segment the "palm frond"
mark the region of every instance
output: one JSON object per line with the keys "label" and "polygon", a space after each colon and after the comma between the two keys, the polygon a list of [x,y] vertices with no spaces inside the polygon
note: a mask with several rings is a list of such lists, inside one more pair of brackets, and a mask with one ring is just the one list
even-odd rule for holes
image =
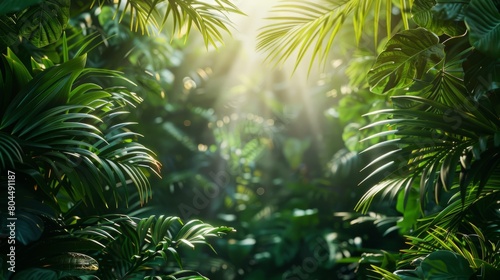
{"label": "palm frond", "polygon": [[[304,58],[309,50],[312,54],[309,69],[316,58],[324,64],[327,59],[336,37],[345,23],[352,21],[356,41],[359,42],[363,31],[366,27],[369,16],[372,16],[375,35],[375,39],[377,43],[379,32],[378,27],[381,16],[380,11],[385,9],[385,14],[387,30],[387,35],[391,34],[391,24],[393,1],[345,0],[340,1],[328,0],[307,1],[291,0],[283,0],[271,10],[272,16],[267,18],[271,23],[262,28],[258,38],[257,50],[270,52],[267,59],[279,64],[296,54],[295,68]],[[408,28],[408,14],[412,1],[401,0],[399,4],[402,11],[402,15],[405,28]]]}
{"label": "palm frond", "polygon": [[[3,166],[7,165],[12,168],[20,168],[30,177],[37,181],[40,188],[54,201],[58,195],[68,196],[74,201],[82,200],[86,202],[94,203],[96,197],[107,205],[105,194],[108,190],[113,193],[115,204],[120,201],[120,186],[135,185],[142,203],[152,194],[146,173],[158,174],[159,164],[154,158],[154,153],[137,142],[139,135],[127,129],[133,123],[124,123],[114,118],[127,113],[123,108],[141,101],[136,95],[122,88],[105,89],[95,84],[79,82],[92,76],[109,76],[124,79],[115,71],[84,69],[86,57],[84,55],[43,71],[26,84],[7,107],[0,121],[1,137],[0,144]],[[20,62],[13,55],[10,60]],[[45,178],[47,183],[43,182],[40,178]]]}
{"label": "palm frond", "polygon": [[433,227],[427,231],[423,237],[416,237],[408,236],[408,244],[412,246],[410,249],[404,250],[405,258],[401,263],[406,263],[417,258],[426,256],[438,250],[445,250],[453,252],[463,257],[470,265],[473,269],[478,269],[485,263],[498,267],[498,258],[495,253],[497,249],[495,244],[488,244],[480,232],[476,232],[469,234],[464,234],[449,232],[446,228],[438,227]]}
{"label": "palm frond", "polygon": [[23,153],[22,148],[16,140],[16,139],[9,135],[0,131],[0,170],[7,170],[7,166],[14,166],[15,162],[23,162]]}
{"label": "palm frond", "polygon": [[206,3],[209,1],[163,0],[121,0],[117,1],[103,0],[93,0],[92,6],[97,5],[101,6],[117,2],[116,4],[119,9],[116,15],[121,21],[127,13],[130,15],[130,29],[144,33],[157,32],[163,28],[166,24],[168,19],[172,17],[172,32],[187,36],[193,26],[197,28],[203,36],[206,46],[211,45],[217,47],[217,42],[222,42],[222,32],[230,33],[231,22],[228,16],[232,13],[237,14],[244,14],[229,0],[218,0],[213,3]]}
{"label": "palm frond", "polygon": [[[463,202],[468,186],[479,184],[477,191],[478,196],[498,163],[498,143],[493,140],[498,133],[499,127],[496,122],[485,117],[485,111],[480,107],[469,110],[452,107],[417,96],[399,96],[392,99],[424,104],[426,108],[433,108],[426,111],[415,109],[390,109],[377,111],[369,114],[383,114],[388,115],[389,119],[376,122],[365,127],[389,126],[389,131],[399,138],[383,141],[370,147],[365,151],[386,147],[391,149],[371,162],[368,166],[380,166],[370,176],[380,175],[386,179],[369,190],[358,204],[356,208],[366,210],[376,193],[397,193],[405,186],[409,186],[420,177],[420,199],[423,206],[428,194],[433,192],[437,198],[441,191],[451,189],[453,185],[458,184],[461,192]],[[450,111],[455,118],[450,120]],[[450,123],[458,120],[455,126]],[[410,189],[405,187],[406,191]]]}
{"label": "palm frond", "polygon": [[[194,248],[194,244],[204,244],[213,249],[208,242],[208,238],[217,237],[232,232],[233,228],[212,226],[195,219],[184,224],[180,218],[172,216],[152,216],[141,219],[136,219],[122,215],[111,214],[86,218],[78,221],[69,227],[71,235],[80,238],[92,239],[105,246],[104,252],[95,252],[102,258],[101,265],[102,269],[100,274],[120,278],[126,276],[158,276],[166,277],[169,272],[161,268],[162,264],[156,260],[161,259],[163,263],[173,261],[182,269],[182,261],[177,247],[186,246]],[[189,273],[183,270],[182,272],[174,273],[173,276]]]}
{"label": "palm frond", "polygon": [[399,32],[389,39],[383,50],[379,55],[371,70],[368,73],[368,78],[370,85],[370,90],[375,93],[382,94],[399,89],[405,88],[412,84],[415,79],[421,79],[424,74],[431,73],[434,68],[443,61],[445,56],[444,45],[440,43],[437,35],[422,28],[407,30]]}

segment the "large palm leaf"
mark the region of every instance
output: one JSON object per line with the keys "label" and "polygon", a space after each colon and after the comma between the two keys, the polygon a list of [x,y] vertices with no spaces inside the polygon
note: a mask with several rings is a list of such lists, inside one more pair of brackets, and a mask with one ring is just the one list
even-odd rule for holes
{"label": "large palm leaf", "polygon": [[[125,17],[129,18],[129,26],[131,30],[149,34],[156,33],[166,25],[167,19],[172,19],[172,31],[179,33],[188,33],[194,25],[201,33],[207,46],[211,44],[215,46],[222,41],[222,32],[230,32],[231,21],[228,16],[233,13],[238,14],[243,14],[230,0],[218,0],[214,2],[204,1],[170,0],[95,0],[84,3],[75,3],[72,8],[70,0],[40,0],[36,1],[26,1],[22,4],[2,4],[0,12],[0,46],[10,47],[18,41],[19,37],[23,37],[32,44],[39,48],[47,46],[58,41],[67,25],[72,9],[78,10],[78,4],[84,9],[98,5],[99,6],[111,5],[117,7],[115,17],[121,22]],[[3,1],[7,3],[16,1]]]}
{"label": "large palm leaf", "polygon": [[144,279],[148,276],[165,277],[165,279],[183,279],[182,275],[207,279],[194,272],[182,271],[183,265],[179,248],[184,246],[193,248],[197,245],[206,245],[211,248],[208,239],[215,237],[219,237],[232,231],[230,227],[215,227],[197,220],[193,220],[185,223],[177,217],[162,216],[152,216],[140,219],[124,215],[110,214],[111,215],[91,216],[80,218],[72,217],[63,222],[51,221],[53,227],[47,228],[43,238],[19,252],[21,260],[18,267],[19,272],[13,279],[24,279],[28,275],[47,275],[42,279],[59,279],[56,275],[71,276],[97,275],[102,279]]}
{"label": "large palm leaf", "polygon": [[495,100],[485,96],[485,89],[491,89],[487,85],[480,87],[476,84],[465,85],[464,73],[483,73],[478,70],[491,62],[483,60],[467,63],[471,50],[466,40],[459,38],[440,43],[434,34],[426,30],[422,28],[400,32],[389,40],[385,49],[380,55],[368,75],[371,86],[378,93],[394,92],[410,94],[391,98],[397,108],[373,112],[367,115],[387,115],[388,119],[369,124],[366,128],[386,126],[390,129],[367,138],[369,139],[382,135],[392,135],[396,137],[372,146],[369,150],[385,147],[389,147],[390,151],[383,154],[369,165],[380,166],[372,175],[380,174],[389,179],[380,183],[366,193],[358,207],[365,209],[375,194],[381,192],[394,195],[403,188],[408,195],[414,182],[419,184],[422,207],[430,192],[437,198],[442,190],[448,190],[458,184],[464,202],[468,186],[478,184],[477,194],[480,194],[497,164],[498,160],[496,152],[499,146],[498,133],[500,126],[495,105]]}
{"label": "large palm leaf", "polygon": [[[488,180],[489,176],[498,163],[498,157],[496,151],[499,145],[498,136],[500,127],[497,120],[484,118],[488,114],[483,108],[478,107],[473,110],[460,109],[415,96],[400,96],[392,98],[397,101],[413,102],[431,108],[434,112],[415,109],[391,109],[374,112],[370,114],[386,114],[391,118],[371,124],[365,128],[382,125],[389,126],[390,130],[381,133],[395,135],[397,139],[392,139],[373,145],[368,149],[376,149],[382,147],[393,147],[390,151],[382,155],[369,165],[380,165],[370,176],[377,174],[383,174],[388,180],[383,181],[367,192],[358,205],[358,209],[366,209],[375,194],[381,192],[394,194],[404,189],[408,194],[414,181],[420,180],[421,203],[432,190],[437,196],[443,189],[448,190],[458,183],[464,197],[467,186],[471,184],[479,183],[480,188],[476,191],[480,193]],[[460,178],[455,175],[460,174]]]}
{"label": "large palm leaf", "polygon": [[[363,32],[368,24],[372,24],[376,43],[378,40],[379,31],[378,27],[381,17],[381,11],[385,11],[385,16],[387,31],[387,36],[391,34],[392,26],[391,21],[392,17],[393,1],[347,0],[319,0],[313,1],[283,0],[271,10],[272,15],[268,19],[273,22],[264,27],[258,37],[258,49],[269,52],[268,59],[280,63],[296,53],[296,66],[303,59],[308,51],[312,51],[311,64],[317,58],[324,63],[328,57],[330,51],[334,45],[334,40],[342,27],[347,22],[352,22],[356,40],[359,41]],[[405,28],[408,28],[408,13],[413,1],[401,0],[399,3]]]}
{"label": "large palm leaf", "polygon": [[222,31],[230,33],[229,28],[231,23],[228,17],[229,13],[243,14],[230,0],[218,0],[214,2],[202,1],[172,0],[129,0],[125,1],[97,0],[93,0],[92,5],[97,4],[101,6],[115,3],[122,9],[117,15],[121,20],[127,12],[130,16],[130,29],[143,32],[157,31],[165,26],[167,19],[172,18],[172,31],[179,33],[185,32],[184,36],[188,34],[194,25],[201,33],[207,46],[210,44],[216,46],[216,42],[222,42]]}
{"label": "large palm leaf", "polygon": [[151,151],[136,142],[138,135],[128,129],[131,123],[123,123],[117,119],[119,115],[126,113],[123,109],[126,104],[141,101],[138,97],[122,88],[104,89],[95,84],[83,81],[93,75],[109,75],[120,78],[116,72],[86,69],[84,55],[68,61],[58,66],[51,67],[30,79],[28,72],[14,54],[10,52],[5,58],[5,69],[16,68],[14,72],[6,71],[3,75],[13,75],[15,80],[24,82],[19,92],[11,91],[15,88],[4,88],[4,101],[8,104],[0,119],[0,153],[2,160],[1,168],[17,170],[33,180],[34,185],[55,203],[58,196],[68,196],[74,201],[83,200],[93,204],[97,198],[108,204],[103,195],[108,191],[114,193],[116,204],[119,200],[119,186],[133,185],[137,188],[142,202],[146,201],[150,194],[150,188],[146,175],[148,170],[154,174],[159,166]]}
{"label": "large palm leaf", "polygon": [[104,251],[98,253],[102,260],[102,269],[100,274],[107,279],[130,277],[149,276],[168,274],[168,269],[175,270],[167,267],[163,264],[174,262],[181,270],[183,266],[178,247],[186,246],[194,248],[197,243],[212,247],[206,240],[212,237],[218,237],[234,230],[227,227],[214,227],[197,220],[193,220],[185,223],[177,217],[159,216],[152,216],[141,219],[135,219],[125,216],[115,215],[92,217],[79,222],[77,226],[72,226],[71,235],[81,238],[91,238],[105,245]]}

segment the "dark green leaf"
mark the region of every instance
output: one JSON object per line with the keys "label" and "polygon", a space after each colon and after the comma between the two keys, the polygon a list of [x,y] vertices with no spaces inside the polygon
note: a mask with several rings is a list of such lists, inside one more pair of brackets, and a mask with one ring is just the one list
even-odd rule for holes
{"label": "dark green leaf", "polygon": [[69,14],[70,0],[46,0],[37,5],[29,7],[26,11],[23,12],[18,21],[20,33],[23,37],[27,38],[33,45],[40,48],[56,42],[60,38],[69,19]]}
{"label": "dark green leaf", "polygon": [[439,38],[434,34],[422,28],[402,31],[391,38],[386,45],[384,51],[379,55],[375,64],[368,74],[368,78],[371,89],[374,93],[384,94],[393,89],[405,88],[412,84],[414,79],[418,79],[442,61],[444,57],[444,45],[439,43]]}
{"label": "dark green leaf", "polygon": [[398,222],[398,227],[400,227],[400,233],[406,233],[411,232],[411,230],[415,228],[416,223],[417,219],[421,216],[419,197],[419,193],[413,189],[410,184],[410,190],[406,191],[401,191],[398,195],[396,207],[397,211],[403,214],[403,219]]}
{"label": "dark green leaf", "polygon": [[16,227],[17,233],[16,238],[22,245],[27,245],[39,239],[42,234],[44,230],[44,223],[41,218],[36,215],[23,211],[18,210],[17,217],[18,219],[16,223]]}
{"label": "dark green leaf", "polygon": [[466,12],[465,22],[468,30],[470,43],[481,52],[492,57],[500,58],[500,48],[498,48],[498,43],[500,40],[500,13],[492,0],[471,0]]}
{"label": "dark green leaf", "polygon": [[466,29],[462,21],[450,20],[448,14],[437,11],[434,7],[437,1],[433,0],[415,0],[412,7],[412,12],[413,18],[417,24],[421,27],[425,28],[439,35],[446,34],[452,36],[457,36],[465,33]]}
{"label": "dark green leaf", "polygon": [[457,254],[450,251],[437,251],[432,253],[425,258],[420,265],[425,279],[447,279],[468,280],[474,274],[474,270],[470,266],[467,260],[463,257]]}

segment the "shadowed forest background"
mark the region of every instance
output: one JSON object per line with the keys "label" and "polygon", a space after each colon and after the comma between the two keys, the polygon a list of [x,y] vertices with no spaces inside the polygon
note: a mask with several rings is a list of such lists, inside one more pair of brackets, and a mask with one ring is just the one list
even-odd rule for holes
{"label": "shadowed forest background", "polygon": [[[0,2],[0,158],[2,279],[213,279],[217,280],[304,279],[495,279],[500,275],[500,121],[499,117],[500,59],[500,2],[496,0],[342,0],[278,1],[198,0],[92,0],[28,0]],[[17,217],[14,231],[8,221]]]}

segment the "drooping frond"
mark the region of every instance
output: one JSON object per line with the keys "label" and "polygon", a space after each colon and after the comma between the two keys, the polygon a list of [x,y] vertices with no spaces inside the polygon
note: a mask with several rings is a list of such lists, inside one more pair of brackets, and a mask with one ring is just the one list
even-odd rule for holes
{"label": "drooping frond", "polygon": [[126,113],[124,108],[140,101],[136,95],[122,88],[103,88],[96,84],[84,82],[84,78],[103,76],[122,78],[117,72],[106,70],[85,69],[86,56],[82,55],[57,66],[49,67],[33,77],[26,76],[26,71],[20,60],[10,51],[4,61],[6,68],[18,69],[10,75],[15,80],[24,80],[25,85],[4,100],[9,102],[0,116],[0,167],[15,169],[31,178],[40,190],[54,202],[61,195],[70,198],[74,201],[82,200],[91,204],[100,199],[106,206],[109,201],[105,197],[105,193],[111,193],[117,205],[120,200],[118,189],[132,184],[137,189],[141,202],[146,201],[151,193],[147,173],[158,173],[159,165],[152,151],[137,142],[138,134],[129,130],[131,123],[119,121],[117,117]]}
{"label": "drooping frond", "polygon": [[[314,1],[284,0],[274,7],[268,20],[273,22],[263,27],[258,37],[258,50],[269,52],[268,59],[279,64],[296,54],[296,68],[310,50],[312,55],[309,68],[316,58],[323,63],[327,60],[329,52],[334,45],[334,40],[345,23],[352,22],[356,42],[360,41],[362,33],[368,24],[372,24],[376,43],[378,40],[379,31],[378,27],[379,22],[382,17],[380,12],[385,9],[385,16],[388,36],[392,32],[391,25],[392,11],[394,5],[392,0],[378,0],[374,1],[368,0],[318,0]],[[413,1],[401,0],[399,4],[405,28],[408,28],[408,20],[409,10]]]}
{"label": "drooping frond", "polygon": [[202,35],[206,46],[211,45],[216,46],[217,42],[222,42],[222,32],[230,33],[231,22],[229,18],[229,14],[243,14],[230,0],[207,1],[169,0],[121,0],[117,1],[105,0],[93,0],[92,5],[97,5],[101,6],[116,3],[118,8],[116,16],[121,20],[126,14],[130,14],[130,26],[131,30],[147,33],[164,28],[168,19],[172,18],[172,32],[180,34],[184,36],[188,34],[193,26],[197,28]]}
{"label": "drooping frond", "polygon": [[[372,146],[368,150],[386,147],[392,149],[372,161],[369,165],[380,166],[369,176],[382,175],[388,180],[383,181],[367,192],[358,205],[358,209],[366,209],[375,194],[382,193],[396,193],[420,178],[421,203],[424,203],[426,195],[431,192],[437,196],[442,189],[448,190],[458,183],[462,197],[462,202],[465,198],[466,190],[470,185],[480,185],[477,190],[478,195],[489,180],[489,176],[496,167],[499,159],[496,151],[500,144],[498,140],[499,129],[498,122],[490,121],[483,116],[487,113],[481,108],[469,108],[474,110],[469,111],[445,105],[415,96],[399,96],[392,99],[418,103],[431,108],[434,112],[415,109],[392,109],[377,111],[369,114],[386,114],[390,118],[371,124],[363,129],[379,126],[388,126],[397,139],[384,141]],[[408,186],[404,191],[410,191]]]}
{"label": "drooping frond", "polygon": [[[214,250],[207,239],[221,236],[235,230],[229,227],[215,227],[198,220],[192,220],[185,223],[178,217],[161,215],[138,219],[134,219],[130,217],[121,215],[108,215],[100,217],[90,217],[80,221],[74,226],[71,235],[83,239],[90,239],[105,246],[104,250],[99,250],[98,255],[104,259],[100,275],[107,276],[106,279],[149,275],[153,269],[157,269],[156,275],[162,275],[168,279],[178,279],[171,276],[166,276],[164,264],[168,262],[173,263],[184,272],[179,250],[180,247],[189,247],[194,249],[196,245],[205,245]],[[163,262],[158,262],[159,258]]]}

